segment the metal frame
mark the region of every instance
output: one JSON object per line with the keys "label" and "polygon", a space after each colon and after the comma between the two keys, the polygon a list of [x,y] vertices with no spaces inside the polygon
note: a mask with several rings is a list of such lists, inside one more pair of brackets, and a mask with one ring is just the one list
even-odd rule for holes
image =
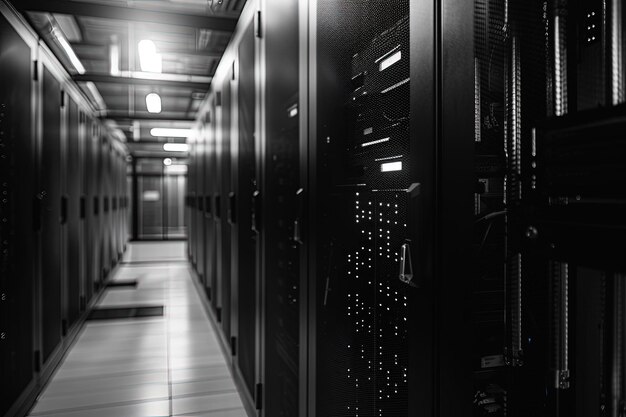
{"label": "metal frame", "polygon": [[178,26],[195,27],[203,29],[232,32],[237,24],[235,19],[225,17],[207,16],[153,11],[136,8],[106,5],[60,0],[20,0],[17,5],[21,11],[48,12],[117,20],[154,23]]}

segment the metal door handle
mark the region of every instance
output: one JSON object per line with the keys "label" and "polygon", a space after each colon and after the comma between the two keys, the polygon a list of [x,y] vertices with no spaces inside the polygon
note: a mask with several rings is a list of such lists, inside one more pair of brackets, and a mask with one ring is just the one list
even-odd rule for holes
{"label": "metal door handle", "polygon": [[413,268],[411,256],[411,252],[409,243],[405,243],[401,246],[400,257],[400,264],[399,279],[404,283],[412,287],[417,288],[417,284],[413,280],[414,276],[413,272]]}
{"label": "metal door handle", "polygon": [[297,203],[297,208],[298,212],[297,217],[294,221],[293,239],[296,243],[300,244],[304,243],[302,235],[302,227],[301,222],[303,218],[304,214],[304,188],[299,188],[296,193]]}
{"label": "metal door handle", "polygon": [[229,195],[228,219],[229,224],[235,224],[236,222],[236,196],[234,192],[230,192]]}
{"label": "metal door handle", "polygon": [[252,229],[255,233],[259,234],[261,229],[261,214],[262,216],[261,209],[262,211],[261,202],[261,198],[260,191],[254,190],[252,202],[253,206],[251,224]]}
{"label": "metal door handle", "polygon": [[301,244],[303,244],[304,243],[302,239],[301,232],[300,224],[298,219],[294,220],[294,233],[293,240],[298,243]]}

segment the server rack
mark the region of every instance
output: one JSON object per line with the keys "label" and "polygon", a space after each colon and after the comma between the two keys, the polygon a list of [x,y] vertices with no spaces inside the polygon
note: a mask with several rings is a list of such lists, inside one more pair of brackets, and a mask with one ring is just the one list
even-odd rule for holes
{"label": "server rack", "polygon": [[205,161],[207,150],[207,127],[203,122],[196,146],[198,165],[196,191],[196,198],[197,202],[196,213],[196,226],[197,224],[196,237],[197,252],[196,267],[198,272],[205,287],[207,277],[205,269],[205,259],[207,255],[206,249],[205,204],[205,197],[207,190],[209,180],[206,175],[207,167]]}
{"label": "server rack", "polygon": [[0,58],[0,181],[2,195],[0,202],[0,230],[2,250],[0,265],[0,373],[4,376],[0,382],[0,414],[4,414],[16,399],[30,384],[34,370],[33,355],[34,348],[33,313],[35,302],[33,298],[35,269],[38,242],[33,223],[36,205],[34,199],[37,178],[35,173],[37,149],[34,139],[34,119],[32,111],[34,88],[32,78],[33,71],[31,51],[34,42],[29,42],[13,29],[4,15],[0,15],[0,50],[4,52]]}
{"label": "server rack", "polygon": [[[412,164],[419,155],[414,154],[416,138],[410,133],[415,111],[411,108],[411,66],[414,50],[411,46],[410,2],[344,2],[316,1],[310,5],[310,93],[309,171],[312,195],[310,209],[309,334],[310,340],[309,415],[409,415],[409,357],[411,350],[408,329],[414,327],[409,311],[415,290],[412,276],[419,277],[415,255],[411,254],[417,243],[411,240],[408,212],[419,197],[420,187]],[[404,264],[407,269],[399,271],[398,264]]]}
{"label": "server rack", "polygon": [[[211,300],[217,292],[216,261],[216,249],[215,236],[216,224],[214,216],[214,204],[213,197],[215,193],[217,173],[216,168],[216,132],[215,104],[213,100],[208,112],[205,117],[205,153],[203,163],[205,167],[205,182],[204,207],[205,229],[205,257],[204,261],[205,281],[205,288],[208,296]],[[221,312],[216,310],[218,320],[221,320]]]}
{"label": "server rack", "polygon": [[[223,209],[228,211],[232,236],[231,271],[217,265],[221,280],[218,305],[233,313],[221,326],[233,340],[234,364],[244,382],[246,402],[256,393],[257,405],[265,415],[509,415],[619,415],[622,411],[624,293],[621,234],[622,147],[623,108],[588,110],[623,103],[624,10],[618,2],[475,0],[366,2],[318,0],[300,3],[298,10],[263,2],[249,4],[229,49],[239,52],[230,83],[229,58],[222,62],[209,100],[218,100],[216,117],[225,124],[218,136],[218,156],[230,137],[231,178],[222,177]],[[301,321],[292,323],[297,306],[282,303],[298,292]],[[295,32],[299,31],[299,71],[292,68]],[[245,173],[242,162],[254,147],[255,168]],[[217,239],[218,260],[228,257],[222,249],[228,239]],[[571,172],[585,172],[586,184],[577,183]],[[611,178],[602,166],[608,161],[616,172]],[[287,115],[294,110],[300,113],[300,125]],[[285,397],[281,384],[288,384],[293,393]],[[580,159],[558,159],[561,152]],[[256,44],[250,17],[255,14]],[[224,115],[231,108],[232,127]],[[301,80],[287,78],[298,71]]]}
{"label": "server rack", "polygon": [[233,188],[229,195],[229,218],[233,235],[231,239],[231,275],[233,282],[232,290],[237,301],[231,308],[233,312],[231,323],[231,334],[235,339],[235,370],[240,374],[246,389],[243,394],[250,399],[255,398],[256,384],[256,310],[257,306],[256,261],[256,233],[253,229],[252,215],[254,204],[254,194],[257,190],[255,153],[256,149],[255,136],[256,89],[255,84],[255,29],[254,22],[249,22],[238,45],[235,80],[237,85],[236,93],[237,133],[234,139],[237,145],[231,147],[231,175]]}
{"label": "server rack", "polygon": [[222,330],[229,340],[231,333],[230,323],[231,319],[231,239],[232,233],[230,224],[228,220],[228,206],[229,202],[228,195],[231,189],[231,126],[232,122],[231,117],[232,108],[231,103],[231,86],[233,75],[232,64],[229,70],[221,82],[221,89],[216,92],[217,99],[216,128],[216,187],[214,197],[214,216],[216,223],[216,283],[214,295],[212,302],[213,307],[221,311]]}
{"label": "server rack", "polygon": [[41,171],[45,173],[42,177],[42,188],[40,192],[42,207],[41,213],[42,219],[41,233],[42,237],[42,267],[41,272],[42,294],[50,295],[43,298],[42,320],[43,342],[42,359],[45,363],[61,340],[62,303],[61,298],[61,254],[60,250],[61,238],[61,170],[60,166],[61,160],[60,112],[61,106],[61,87],[59,83],[48,69],[44,66],[42,81],[42,94],[44,98],[42,108],[43,120],[42,124],[41,163]]}
{"label": "server rack", "polygon": [[[80,194],[99,185],[95,175],[83,175],[89,164],[84,163],[87,135],[84,131],[84,115],[93,112],[86,99],[48,49],[38,42],[38,38],[21,16],[3,1],[0,5],[0,49],[2,53],[0,100],[2,118],[0,182],[4,188],[0,202],[2,225],[0,241],[3,246],[0,280],[1,310],[0,322],[2,365],[0,411],[2,415],[20,415],[31,404],[40,386],[46,383],[56,365],[75,336],[94,295],[87,274],[81,272],[90,254],[89,247],[96,247],[94,227],[83,227],[88,234],[81,232],[83,207]],[[101,152],[95,145],[91,156],[95,160]],[[94,119],[93,126],[100,126]]]}
{"label": "server rack", "polygon": [[[623,9],[614,2],[520,2],[476,1],[476,111],[476,208],[477,218],[475,234],[478,250],[499,240],[500,253],[480,252],[483,272],[506,263],[504,274],[492,274],[491,289],[504,294],[503,301],[492,302],[496,324],[487,336],[496,343],[490,349],[498,355],[484,355],[488,347],[476,344],[474,384],[476,396],[475,413],[491,411],[504,415],[596,416],[620,414],[623,394],[618,387],[623,380],[621,339],[623,268],[616,253],[622,249],[618,222],[613,221],[619,210],[621,167],[609,179],[601,173],[611,165],[611,156],[620,154],[624,145],[618,139],[623,109],[615,106],[623,102],[623,66],[617,58],[623,53]],[[476,292],[483,290],[479,274],[474,280],[474,306],[485,309],[484,298]],[[484,325],[474,318],[475,329]]]}
{"label": "server rack", "polygon": [[81,261],[79,226],[81,221],[80,208],[80,197],[82,177],[79,172],[80,157],[79,150],[79,133],[82,114],[79,113],[78,105],[70,98],[68,98],[67,113],[67,174],[66,178],[67,188],[62,209],[66,212],[67,234],[67,302],[68,306],[67,319],[67,325],[70,326],[75,323],[81,312],[80,300],[82,287],[80,271]]}
{"label": "server rack", "polygon": [[298,416],[301,403],[300,392],[307,384],[301,384],[300,377],[303,371],[300,364],[301,298],[300,266],[301,246],[304,236],[302,230],[304,203],[304,191],[299,169],[301,152],[300,135],[301,108],[299,90],[300,86],[299,55],[299,6],[296,1],[288,4],[268,1],[261,4],[262,21],[260,55],[261,110],[265,124],[260,135],[260,148],[257,152],[257,159],[262,179],[260,186],[263,205],[260,235],[261,248],[259,255],[263,260],[260,269],[261,283],[260,292],[262,307],[260,318],[261,322],[260,369],[259,382],[263,385],[262,414],[266,416]]}

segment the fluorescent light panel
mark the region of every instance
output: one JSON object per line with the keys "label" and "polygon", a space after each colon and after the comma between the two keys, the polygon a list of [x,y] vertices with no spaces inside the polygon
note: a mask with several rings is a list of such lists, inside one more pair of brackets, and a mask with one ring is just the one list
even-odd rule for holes
{"label": "fluorescent light panel", "polygon": [[187,152],[189,149],[189,145],[185,143],[166,143],[162,146],[164,150],[170,152]]}
{"label": "fluorescent light panel", "polygon": [[187,138],[192,135],[192,130],[190,129],[163,128],[152,128],[150,131],[151,135],[157,137],[174,137]]}
{"label": "fluorescent light panel", "polygon": [[402,163],[403,162],[399,161],[398,162],[394,162],[386,163],[381,164],[381,172],[401,171],[402,169]]}
{"label": "fluorescent light panel", "polygon": [[97,104],[98,110],[104,110],[106,107],[104,100],[99,92],[99,91],[96,86],[93,82],[90,81],[86,83],[87,90],[88,89],[89,90]]}
{"label": "fluorescent light panel", "polygon": [[79,74],[85,74],[85,69],[81,62],[73,50],[71,46],[59,29],[55,28],[52,32],[65,52],[74,67]]}
{"label": "fluorescent light panel", "polygon": [[148,112],[153,113],[160,113],[162,109],[161,97],[157,94],[155,93],[151,93],[146,96],[146,104]]}
{"label": "fluorescent light panel", "polygon": [[110,44],[110,72],[112,76],[120,76],[120,46],[116,43]]}

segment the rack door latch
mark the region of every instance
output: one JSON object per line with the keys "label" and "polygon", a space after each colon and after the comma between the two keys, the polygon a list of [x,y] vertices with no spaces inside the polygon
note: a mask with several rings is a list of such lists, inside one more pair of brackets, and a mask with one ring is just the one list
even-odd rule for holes
{"label": "rack door latch", "polygon": [[410,246],[408,241],[401,246],[400,255],[400,264],[399,279],[404,283],[412,287],[416,288],[418,287],[413,280],[414,277]]}

